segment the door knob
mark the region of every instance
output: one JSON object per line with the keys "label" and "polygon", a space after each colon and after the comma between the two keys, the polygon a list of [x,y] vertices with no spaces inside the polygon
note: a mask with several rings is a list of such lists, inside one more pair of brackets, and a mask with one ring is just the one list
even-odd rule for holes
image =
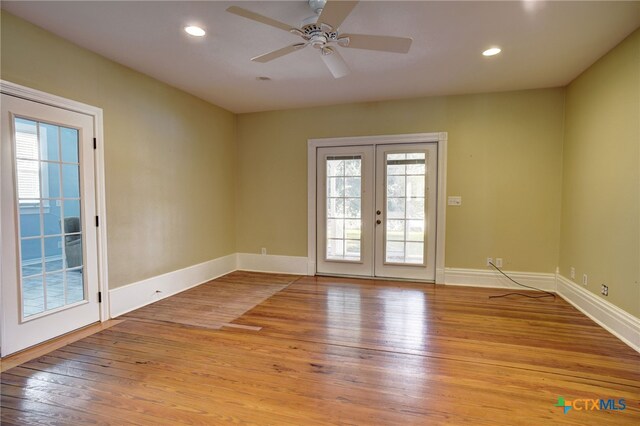
{"label": "door knob", "polygon": [[377,219],[379,220],[376,220],[376,224],[379,224],[377,225],[381,224],[381,220]]}
{"label": "door knob", "polygon": [[376,212],[377,215],[380,215],[381,213],[380,209],[379,211],[378,209]]}

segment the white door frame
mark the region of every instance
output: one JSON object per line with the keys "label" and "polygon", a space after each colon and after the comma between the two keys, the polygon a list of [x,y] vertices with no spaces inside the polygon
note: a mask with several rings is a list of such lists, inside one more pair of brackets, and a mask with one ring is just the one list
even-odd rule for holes
{"label": "white door frame", "polygon": [[[100,108],[16,84],[5,80],[0,80],[0,93],[59,108],[88,115],[93,117],[94,133],[97,143],[94,159],[96,208],[96,213],[99,217],[99,225],[97,233],[98,256],[97,260],[98,270],[98,287],[102,296],[100,308],[100,321],[103,322],[109,319],[109,302],[107,256],[107,226],[104,157],[103,118],[103,110]],[[0,307],[2,303],[2,296],[0,291]],[[4,328],[4,321],[0,326]],[[0,333],[0,338],[5,333]],[[2,256],[0,245],[0,257]],[[0,218],[2,213],[0,210]]]}
{"label": "white door frame", "polygon": [[331,147],[369,145],[383,145],[421,143],[437,143],[438,153],[437,200],[436,239],[436,275],[435,279],[437,284],[444,284],[445,260],[446,190],[447,139],[449,135],[445,132],[425,133],[390,135],[331,138],[313,139],[308,139],[308,175],[307,179],[308,207],[308,264],[307,271],[308,275],[316,275],[316,242],[317,238],[316,231],[317,212],[316,208],[317,170],[317,149],[321,147]]}

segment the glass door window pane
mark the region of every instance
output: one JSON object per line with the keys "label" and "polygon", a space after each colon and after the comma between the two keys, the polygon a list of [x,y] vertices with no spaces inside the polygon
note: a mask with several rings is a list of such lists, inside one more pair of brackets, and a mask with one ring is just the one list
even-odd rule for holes
{"label": "glass door window pane", "polygon": [[15,135],[15,160],[19,213],[22,316],[26,318],[73,303],[86,300],[83,275],[82,233],[80,215],[80,193],[79,134],[78,130],[16,117],[14,121]]}
{"label": "glass door window pane", "polygon": [[29,277],[23,278],[22,285],[23,315],[25,317],[43,312],[45,310],[44,305],[44,300],[43,275],[38,275]]}
{"label": "glass door window pane", "polygon": [[66,303],[70,304],[75,303],[81,301],[85,298],[84,292],[83,275],[83,268],[77,268],[75,269],[67,270],[65,273],[66,292]]}
{"label": "glass door window pane", "polygon": [[326,260],[360,261],[362,244],[361,238],[362,206],[362,179],[361,172],[363,159],[359,156],[332,156],[326,158],[326,182],[327,186],[326,197]]}
{"label": "glass door window pane", "polygon": [[386,154],[385,161],[385,192],[386,200],[385,243],[385,262],[397,264],[413,264],[420,265],[424,264],[424,245],[426,234],[425,224],[426,174],[426,157],[424,152],[400,153]]}

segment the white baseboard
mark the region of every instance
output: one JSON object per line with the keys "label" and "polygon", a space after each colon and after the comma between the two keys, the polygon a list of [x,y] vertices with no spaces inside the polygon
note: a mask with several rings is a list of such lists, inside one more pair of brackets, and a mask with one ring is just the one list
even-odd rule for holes
{"label": "white baseboard", "polygon": [[308,275],[308,257],[272,255],[266,255],[246,253],[237,253],[237,269],[249,271],[264,272],[292,274]]}
{"label": "white baseboard", "polygon": [[307,275],[308,262],[306,257],[249,254],[245,253],[234,253],[226,256],[154,277],[113,289],[109,291],[109,307],[110,317],[114,318],[157,301],[237,270]]}
{"label": "white baseboard", "polygon": [[598,324],[638,352],[640,352],[640,319],[630,314],[573,282],[561,275],[557,275],[557,293],[564,299]]}
{"label": "white baseboard", "polygon": [[[481,287],[517,289],[523,290],[523,287],[517,285],[495,270],[468,269],[458,268],[445,268],[444,281],[445,285],[456,285]],[[539,289],[552,292],[556,292],[556,274],[548,273],[516,272],[508,271],[504,271],[513,279],[525,285],[535,287]]]}
{"label": "white baseboard", "polygon": [[109,291],[109,297],[110,317],[113,318],[201,284],[236,270],[237,266],[236,253],[154,277],[113,289]]}

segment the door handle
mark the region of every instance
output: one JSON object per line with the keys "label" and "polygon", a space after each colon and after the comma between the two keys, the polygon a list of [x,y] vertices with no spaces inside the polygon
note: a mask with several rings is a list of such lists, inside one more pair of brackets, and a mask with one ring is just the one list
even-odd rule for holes
{"label": "door handle", "polygon": [[380,219],[378,219],[377,221],[376,219],[376,224],[380,225],[382,223]]}
{"label": "door handle", "polygon": [[377,210],[376,213],[377,215],[381,215],[381,211],[379,210]]}

